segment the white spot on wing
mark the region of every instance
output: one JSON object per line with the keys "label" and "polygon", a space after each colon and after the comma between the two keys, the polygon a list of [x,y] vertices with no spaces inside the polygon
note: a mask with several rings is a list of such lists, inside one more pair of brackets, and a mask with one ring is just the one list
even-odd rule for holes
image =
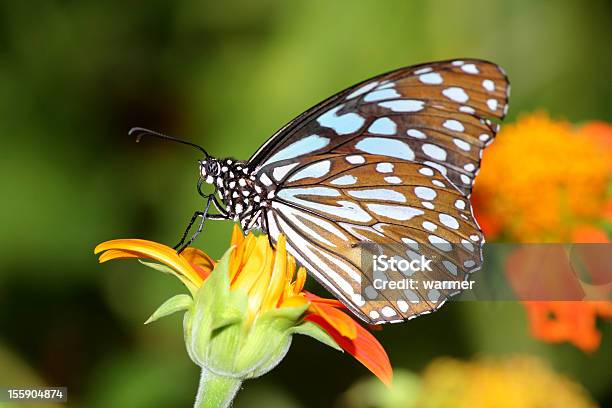
{"label": "white spot on wing", "polygon": [[425,68],[421,68],[415,71],[414,72],[415,75],[419,75],[424,73],[431,72],[433,70],[432,67],[423,67]]}
{"label": "white spot on wing", "polygon": [[266,173],[263,173],[259,178],[262,183],[266,186],[269,186],[273,184],[272,180],[270,179]]}
{"label": "white spot on wing", "polygon": [[297,141],[277,152],[264,163],[262,167],[275,162],[283,160],[290,159],[313,152],[317,150],[321,149],[329,144],[330,139],[316,135],[311,135]]}
{"label": "white spot on wing", "polygon": [[424,214],[422,210],[406,206],[400,206],[377,204],[365,204],[369,209],[378,215],[397,220],[402,221],[408,220],[416,216]]}
{"label": "white spot on wing", "polygon": [[386,317],[391,317],[397,315],[397,313],[394,309],[389,306],[386,306],[381,309],[381,313]]}
{"label": "white spot on wing", "polygon": [[[436,169],[446,176],[447,172],[447,168],[444,166],[438,163],[429,161],[425,161],[424,164],[425,164]],[[431,182],[437,185],[435,182],[439,180],[435,180]],[[443,183],[442,186],[444,186]]]}
{"label": "white spot on wing", "polygon": [[408,136],[419,139],[426,139],[427,137],[425,133],[416,129],[408,129],[406,133],[407,133]]}
{"label": "white spot on wing", "polygon": [[448,98],[456,102],[463,103],[467,102],[469,99],[469,97],[463,88],[457,87],[450,87],[443,90],[442,94]]}
{"label": "white spot on wing", "polygon": [[389,173],[393,172],[394,167],[392,163],[384,162],[380,163],[379,162],[376,166],[376,171],[380,173]]}
{"label": "white spot on wing", "polygon": [[424,167],[419,169],[419,173],[423,175],[431,177],[434,173],[432,169]]}
{"label": "white spot on wing", "polygon": [[309,165],[301,169],[295,173],[289,178],[289,182],[295,181],[306,178],[319,178],[324,176],[330,171],[331,163],[328,159],[323,161],[317,162]]}
{"label": "white spot on wing", "polygon": [[498,101],[495,99],[488,99],[486,103],[487,103],[488,108],[492,111],[496,111],[498,106]]}
{"label": "white spot on wing", "polygon": [[305,199],[297,196],[307,195],[331,197],[339,197],[340,193],[336,190],[332,188],[322,187],[306,187],[302,188],[286,188],[282,189],[278,192],[278,196],[282,199],[313,210],[326,213],[335,216],[345,218],[352,221],[359,222],[367,222],[373,218],[354,201],[340,200],[336,201],[336,205],[325,204]]}
{"label": "white spot on wing", "polygon": [[[280,181],[285,177],[288,172],[300,164],[298,163],[292,163],[287,165],[278,167],[273,170],[273,178],[278,181]],[[242,183],[239,184],[243,185]]]}
{"label": "white spot on wing", "polygon": [[446,240],[438,236],[434,235],[429,235],[428,238],[429,242],[439,249],[446,252],[450,251],[452,248],[451,244]]}
{"label": "white spot on wing", "polygon": [[330,183],[334,185],[351,185],[356,183],[357,182],[357,178],[351,175],[344,175],[342,176],[337,178],[331,181]]}
{"label": "white spot on wing", "polygon": [[386,189],[379,189],[355,190],[348,191],[348,194],[353,197],[366,200],[376,200],[385,201],[402,202],[406,202],[406,199],[404,195],[394,190]]}
{"label": "white spot on wing", "polygon": [[377,90],[369,93],[362,99],[366,102],[371,102],[389,99],[397,98],[402,96],[393,88],[386,88],[388,89]]}
{"label": "white spot on wing", "polygon": [[459,111],[466,113],[473,114],[475,113],[475,109],[469,106],[461,106],[459,109]]}
{"label": "white spot on wing", "polygon": [[416,196],[422,199],[427,200],[433,200],[437,195],[437,193],[433,189],[426,187],[419,186],[414,189]]}
{"label": "white spot on wing", "polygon": [[447,128],[447,129],[459,132],[463,132],[465,129],[462,123],[457,120],[452,119],[448,119],[443,123],[443,127]]}
{"label": "white spot on wing", "polygon": [[368,127],[368,132],[375,134],[386,135],[391,135],[395,134],[397,130],[397,126],[395,122],[388,118],[384,117],[376,120]]}
{"label": "white spot on wing", "polygon": [[428,231],[433,232],[437,229],[437,225],[429,221],[424,221],[422,224],[423,228],[424,228]]}
{"label": "white spot on wing", "polygon": [[490,92],[493,92],[495,89],[495,85],[493,81],[489,79],[485,79],[482,81],[482,85],[484,89]]}
{"label": "white spot on wing", "polygon": [[361,164],[365,163],[365,159],[363,156],[359,155],[350,155],[352,156],[347,156],[346,159],[347,162],[353,164]]}
{"label": "white spot on wing", "polygon": [[471,147],[471,145],[463,140],[462,139],[454,138],[453,141],[456,146],[465,151],[470,151]]}
{"label": "white spot on wing", "polygon": [[423,144],[422,147],[423,152],[430,157],[434,159],[442,161],[446,160],[447,155],[446,150],[436,145],[432,144]]}
{"label": "white spot on wing", "polygon": [[467,73],[472,74],[479,74],[480,72],[476,66],[475,64],[471,63],[469,64],[465,64],[461,66],[461,70]]}
{"label": "white spot on wing", "polygon": [[342,115],[338,116],[337,113],[345,105],[340,105],[333,108],[317,118],[317,122],[324,127],[330,128],[340,135],[344,135],[353,133],[360,129],[365,122],[365,119],[361,116],[353,112],[346,113]]}
{"label": "white spot on wing", "polygon": [[372,154],[385,155],[385,156],[394,157],[406,160],[414,160],[415,155],[411,148],[405,143],[399,140],[374,137],[367,137],[358,142],[355,146],[356,149]]}
{"label": "white spot on wing", "polygon": [[443,79],[441,75],[440,74],[435,72],[430,72],[432,73],[427,73],[419,75],[419,79],[422,83],[429,84],[441,84],[443,83]]}
{"label": "white spot on wing", "polygon": [[442,224],[450,228],[454,229],[458,229],[459,227],[458,221],[453,217],[450,215],[444,213],[440,213],[439,215],[439,219]]}
{"label": "white spot on wing", "polygon": [[424,107],[424,102],[417,100],[394,100],[392,101],[380,102],[378,105],[382,107],[390,109],[395,112],[416,112],[421,111]]}

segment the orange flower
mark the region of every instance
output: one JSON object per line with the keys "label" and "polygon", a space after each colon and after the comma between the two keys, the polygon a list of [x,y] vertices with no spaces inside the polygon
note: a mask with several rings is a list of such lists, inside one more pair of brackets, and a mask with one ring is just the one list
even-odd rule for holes
{"label": "orange flower", "polygon": [[601,335],[596,327],[596,320],[597,316],[612,318],[612,302],[606,301],[529,301],[524,303],[527,310],[531,332],[534,337],[543,341],[556,343],[568,341],[585,352],[593,352],[598,348],[601,342]]}
{"label": "orange flower", "polygon": [[521,116],[516,123],[504,126],[495,143],[485,150],[481,170],[475,184],[473,199],[476,217],[482,224],[489,238],[500,238],[518,242],[567,242],[577,226],[587,224],[593,225],[601,219],[609,202],[607,195],[612,176],[612,126],[600,123],[590,124],[576,130],[569,122],[551,120],[544,112]]}
{"label": "orange flower", "polygon": [[[260,318],[270,311],[304,307],[305,311],[300,317],[296,325],[306,322],[311,322],[323,329],[340,347],[352,355],[387,385],[391,383],[392,369],[386,352],[377,340],[366,330],[345,312],[345,307],[336,300],[322,298],[302,290],[306,280],[306,271],[302,266],[296,271],[295,259],[287,253],[285,238],[281,234],[275,249],[271,248],[265,235],[256,236],[251,233],[245,238],[237,225],[233,229],[229,265],[230,290],[247,294],[247,317],[245,321],[245,329],[255,325]],[[137,258],[150,259],[160,262],[170,268],[171,272],[184,283],[194,296],[204,284],[217,264],[205,253],[195,248],[188,248],[180,254],[169,247],[154,242],[134,239],[121,239],[102,243],[96,247],[95,253],[100,253],[100,263],[114,259]]]}

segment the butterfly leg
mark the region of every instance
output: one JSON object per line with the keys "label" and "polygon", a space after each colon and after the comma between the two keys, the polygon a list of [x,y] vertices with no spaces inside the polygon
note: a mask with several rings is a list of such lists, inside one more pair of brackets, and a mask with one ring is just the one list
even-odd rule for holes
{"label": "butterfly leg", "polygon": [[[227,216],[224,214],[210,214],[209,211],[211,205],[214,201],[214,196],[210,195],[207,199],[206,205],[204,211],[196,211],[193,215],[178,244],[173,247],[179,254],[192,243],[198,235],[202,232],[205,220],[208,219],[227,219]],[[200,216],[200,221],[197,229],[186,244],[184,244],[185,240],[195,221]]]}
{"label": "butterfly leg", "polygon": [[179,249],[183,244],[196,219],[199,217],[203,217],[204,216],[204,212],[200,211],[196,211],[193,215],[185,230],[184,231],[182,236],[179,242],[174,246],[173,245],[173,249],[177,250],[177,252],[181,252],[183,250],[178,251],[178,247]]}
{"label": "butterfly leg", "polygon": [[267,211],[264,211],[262,215],[265,231],[264,231],[267,235],[270,247],[275,250],[275,246],[273,242],[272,241],[271,235],[269,229],[267,214]]}

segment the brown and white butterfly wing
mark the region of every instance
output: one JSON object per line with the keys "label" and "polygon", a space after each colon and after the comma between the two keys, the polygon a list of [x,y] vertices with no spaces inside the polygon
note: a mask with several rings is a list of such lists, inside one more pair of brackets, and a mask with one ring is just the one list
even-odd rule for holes
{"label": "brown and white butterfly wing", "polygon": [[[440,256],[438,269],[421,278],[463,280],[467,273],[480,268],[483,237],[473,217],[468,199],[484,147],[493,140],[499,126],[490,119],[501,119],[506,115],[509,86],[503,71],[492,63],[476,60],[441,62],[406,68],[376,77],[339,93],[301,115],[282,129],[251,158],[248,165],[255,176],[268,188],[267,196],[272,205],[265,211],[263,224],[274,239],[281,233],[286,235],[289,249],[314,277],[365,321],[376,323],[402,320],[436,309],[451,291],[406,291],[403,298],[392,299],[386,291],[372,291],[362,264],[360,245],[369,242],[381,244],[379,251],[395,252],[391,256],[411,257],[411,253]],[[455,244],[450,251],[441,250],[447,244]]]}
{"label": "brown and white butterfly wing", "polygon": [[[314,160],[307,166],[289,173],[266,215],[270,233],[274,238],[281,232],[286,235],[290,252],[328,289],[364,320],[373,323],[404,320],[436,309],[456,291],[419,287],[399,291],[379,290],[374,285],[375,277],[382,281],[398,281],[409,277],[416,281],[461,281],[481,264],[480,244],[482,237],[471,213],[467,199],[437,170],[428,166],[369,154],[348,156],[335,154]],[[431,270],[405,275],[393,271],[375,272],[367,262],[374,253],[392,258],[416,259],[423,255],[428,259],[436,259]]]}

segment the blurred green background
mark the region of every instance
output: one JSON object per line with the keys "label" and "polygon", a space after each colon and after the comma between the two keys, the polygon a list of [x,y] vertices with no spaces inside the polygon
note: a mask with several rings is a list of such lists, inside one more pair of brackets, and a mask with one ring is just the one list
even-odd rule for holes
{"label": "blurred green background", "polygon": [[[612,4],[606,1],[489,1],[291,1],[80,1],[0,2],[0,171],[4,192],[0,210],[0,385],[46,384],[69,387],[70,407],[148,407],[189,406],[194,398],[199,372],[185,354],[179,315],[145,327],[143,322],[162,301],[185,289],[175,280],[128,261],[99,266],[91,251],[98,242],[119,237],[139,237],[174,245],[193,211],[202,205],[195,189],[198,153],[186,147],[150,140],[137,144],[126,133],[131,126],[143,126],[195,141],[215,155],[245,159],[277,129],[305,109],[341,89],[386,70],[436,59],[475,57],[493,60],[506,68],[512,82],[509,122],[520,112],[543,108],[556,117],[578,122],[595,119],[612,121],[612,52]],[[589,356],[569,345],[548,345],[529,338],[524,311],[518,303],[449,303],[438,313],[385,329],[379,336],[394,365],[419,372],[432,358],[445,355],[466,358],[476,355],[536,354],[586,387],[601,404],[612,404],[610,347],[612,330],[605,325],[603,342],[598,352]],[[369,374],[357,361],[300,336],[281,365],[269,375],[246,384],[237,401],[236,407],[276,406],[281,407],[330,406],[357,379]],[[209,223],[196,244],[217,258],[228,244],[231,223]]]}

